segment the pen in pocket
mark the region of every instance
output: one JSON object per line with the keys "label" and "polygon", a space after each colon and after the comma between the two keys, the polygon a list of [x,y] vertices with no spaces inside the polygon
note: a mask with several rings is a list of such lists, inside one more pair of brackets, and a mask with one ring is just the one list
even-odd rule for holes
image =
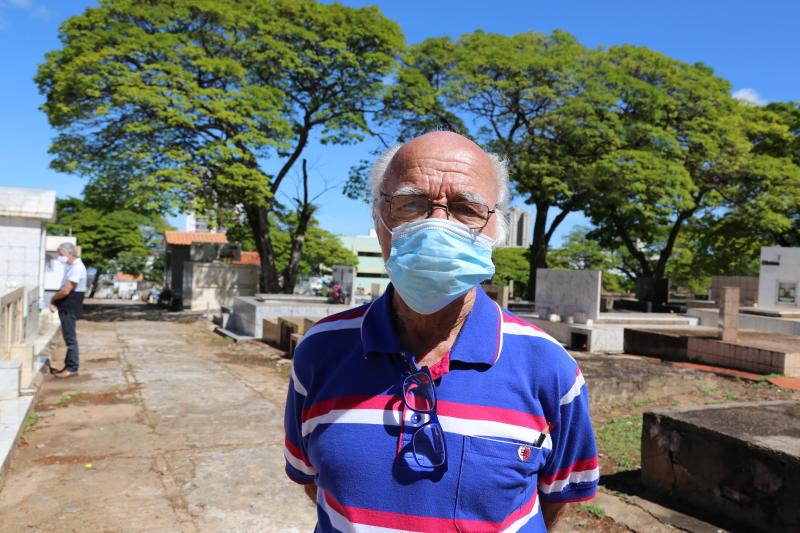
{"label": "pen in pocket", "polygon": [[535,447],[541,447],[543,444],[545,440],[551,429],[551,425],[549,422],[544,429],[542,431],[537,439],[534,444]]}

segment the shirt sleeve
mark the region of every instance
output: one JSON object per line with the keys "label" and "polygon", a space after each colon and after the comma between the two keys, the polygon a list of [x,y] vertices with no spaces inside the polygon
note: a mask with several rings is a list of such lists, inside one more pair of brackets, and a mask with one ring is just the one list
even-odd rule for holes
{"label": "shirt sleeve", "polygon": [[568,381],[562,380],[565,386],[560,389],[569,388],[559,399],[559,414],[551,431],[553,449],[547,463],[539,474],[538,487],[541,500],[545,502],[566,502],[583,501],[593,498],[596,493],[599,479],[599,472],[595,439],[589,415],[589,405],[587,389],[582,373],[575,363],[570,387]]}
{"label": "shirt sleeve", "polygon": [[284,423],[285,433],[284,446],[285,470],[289,478],[299,484],[305,485],[315,483],[316,470],[310,462],[307,449],[308,439],[303,435],[302,424],[302,414],[307,394],[307,391],[298,377],[296,371],[298,361],[297,354],[294,359],[287,397]]}
{"label": "shirt sleeve", "polygon": [[81,269],[76,265],[72,268],[71,268],[67,277],[67,281],[74,283],[76,286],[79,284],[81,277]]}

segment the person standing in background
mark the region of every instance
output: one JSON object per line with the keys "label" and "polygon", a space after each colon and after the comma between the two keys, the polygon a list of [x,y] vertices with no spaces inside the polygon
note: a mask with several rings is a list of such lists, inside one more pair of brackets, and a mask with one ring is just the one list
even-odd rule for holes
{"label": "person standing in background", "polygon": [[63,243],[58,248],[58,261],[64,265],[64,274],[61,289],[53,295],[50,301],[50,311],[58,312],[63,337],[67,350],[64,365],[61,370],[54,370],[51,366],[51,373],[58,378],[68,378],[78,375],[79,365],[79,348],[76,330],[76,321],[82,310],[87,283],[87,270],[81,259],[77,257],[76,247],[70,243]]}

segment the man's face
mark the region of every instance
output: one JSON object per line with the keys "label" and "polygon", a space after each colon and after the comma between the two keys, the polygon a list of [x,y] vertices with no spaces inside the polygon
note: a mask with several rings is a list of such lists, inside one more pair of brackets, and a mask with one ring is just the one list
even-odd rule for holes
{"label": "man's face", "polygon": [[[433,132],[410,141],[398,151],[388,169],[381,190],[389,197],[398,192],[420,194],[432,200],[435,204],[450,205],[454,202],[467,200],[484,204],[493,210],[497,202],[497,175],[490,159],[477,145],[457,134],[445,132]],[[379,221],[375,222],[384,260],[388,259],[391,247],[391,235]],[[392,229],[406,222],[390,217],[389,203],[380,199],[379,213],[388,227]],[[495,215],[491,213],[487,224],[479,231],[494,239],[496,232]],[[446,210],[434,207],[431,218],[447,218]],[[452,215],[450,221],[458,222]]]}

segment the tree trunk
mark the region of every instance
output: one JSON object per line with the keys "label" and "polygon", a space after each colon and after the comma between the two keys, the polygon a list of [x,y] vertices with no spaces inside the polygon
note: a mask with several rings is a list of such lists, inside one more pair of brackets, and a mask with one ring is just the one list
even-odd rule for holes
{"label": "tree trunk", "polygon": [[294,199],[298,206],[297,213],[297,225],[293,233],[291,246],[290,257],[284,272],[283,292],[287,294],[292,294],[296,283],[299,264],[302,257],[302,251],[308,226],[314,210],[308,199],[308,184],[307,163],[305,158],[302,162],[303,180],[303,199]]}
{"label": "tree trunk", "polygon": [[530,249],[531,257],[530,261],[529,280],[526,297],[530,301],[535,301],[536,277],[536,271],[540,268],[547,268],[547,249],[548,245],[547,228],[547,217],[549,208],[549,204],[537,204],[535,218],[533,233],[533,240]]}
{"label": "tree trunk", "polygon": [[103,274],[103,271],[96,269],[95,275],[93,280],[92,283],[91,289],[89,293],[88,298],[94,298],[97,288],[98,288],[100,276]]}
{"label": "tree trunk", "polygon": [[260,290],[267,293],[275,293],[280,291],[280,285],[277,272],[275,265],[275,255],[269,234],[269,226],[268,209],[263,205],[245,205],[245,211],[261,262],[259,280]]}

